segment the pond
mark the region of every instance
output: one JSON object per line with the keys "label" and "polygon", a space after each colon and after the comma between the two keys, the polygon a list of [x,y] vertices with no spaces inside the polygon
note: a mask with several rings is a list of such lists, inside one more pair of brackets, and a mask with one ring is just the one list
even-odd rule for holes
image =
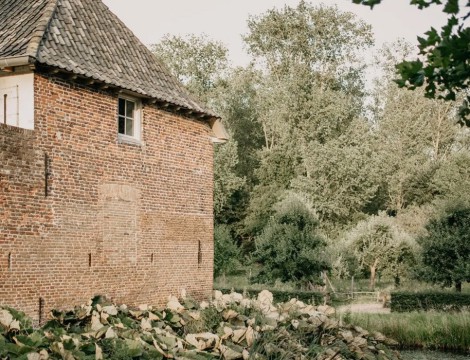
{"label": "pond", "polygon": [[467,355],[448,353],[432,351],[406,351],[404,350],[400,352],[403,360],[470,360],[470,355]]}

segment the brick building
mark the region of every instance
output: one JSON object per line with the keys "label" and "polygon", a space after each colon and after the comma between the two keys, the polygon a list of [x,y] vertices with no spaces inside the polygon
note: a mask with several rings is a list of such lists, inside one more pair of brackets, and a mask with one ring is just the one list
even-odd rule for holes
{"label": "brick building", "polygon": [[129,304],[162,304],[170,294],[177,294],[183,289],[195,297],[208,297],[212,289],[213,251],[213,143],[227,138],[217,116],[197,103],[133,34],[100,0],[5,0],[0,2],[0,304],[19,308],[36,320],[44,319],[49,309],[72,307],[99,293]]}

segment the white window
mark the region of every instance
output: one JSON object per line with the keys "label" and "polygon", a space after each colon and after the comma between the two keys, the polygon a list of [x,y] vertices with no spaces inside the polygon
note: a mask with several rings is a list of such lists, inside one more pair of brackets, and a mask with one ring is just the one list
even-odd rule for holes
{"label": "white window", "polygon": [[0,123],[12,126],[28,129],[34,129],[34,75],[32,74],[15,75],[0,77]]}
{"label": "white window", "polygon": [[137,143],[140,143],[141,137],[141,118],[142,108],[141,103],[138,99],[125,97],[119,97],[118,102],[118,131],[119,139],[125,141]]}

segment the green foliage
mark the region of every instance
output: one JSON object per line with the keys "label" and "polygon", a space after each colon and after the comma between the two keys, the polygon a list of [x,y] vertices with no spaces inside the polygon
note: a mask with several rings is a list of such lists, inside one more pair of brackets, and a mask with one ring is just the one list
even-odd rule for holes
{"label": "green foliage", "polygon": [[375,285],[375,278],[378,270],[393,277],[399,282],[399,278],[407,274],[414,259],[413,243],[411,238],[397,224],[394,218],[387,216],[384,212],[376,216],[372,216],[367,220],[359,222],[356,227],[347,233],[345,241],[354,254],[361,267],[370,271],[370,285],[372,289]]}
{"label": "green foliage", "polygon": [[257,278],[262,281],[273,283],[277,278],[281,281],[317,282],[319,276],[322,271],[329,269],[330,265],[325,260],[325,241],[318,233],[318,222],[311,208],[304,202],[292,194],[276,205],[276,211],[272,218],[261,234],[256,240],[256,250],[253,254],[253,260],[258,263],[264,265]]}
{"label": "green foliage", "polygon": [[[468,61],[470,57],[470,49],[468,45],[470,41],[470,28],[466,27],[465,21],[469,18],[470,12],[459,14],[463,10],[460,6],[458,0],[446,0],[443,11],[449,15],[447,23],[440,31],[433,28],[426,32],[425,37],[418,37],[420,54],[423,60],[405,61],[397,65],[397,69],[401,78],[396,81],[400,87],[405,87],[413,90],[417,87],[425,86],[425,96],[431,98],[439,97],[448,100],[455,100],[459,92],[465,92],[469,88],[470,68]],[[462,104],[460,111],[461,119],[466,125],[470,125],[470,109],[469,105],[470,95],[467,94],[466,100]],[[442,0],[414,0],[410,3],[421,9],[433,5],[442,4]],[[381,2],[381,0],[353,0],[353,2],[373,7]],[[469,1],[464,7],[470,7]]]}
{"label": "green foliage", "polygon": [[208,95],[214,88],[221,77],[221,73],[227,69],[228,65],[228,50],[222,43],[210,40],[204,36],[200,36],[190,35],[185,37],[181,36],[173,36],[166,34],[160,43],[152,45],[152,50],[170,69],[171,73],[187,86],[190,92],[203,101],[208,102],[210,98]]}
{"label": "green foliage", "polygon": [[441,162],[434,172],[433,176],[430,180],[430,187],[434,193],[437,200],[446,203],[455,203],[456,200],[470,202],[470,154],[467,152],[461,152],[455,154],[446,161]]}
{"label": "green foliage", "polygon": [[239,263],[240,255],[240,250],[234,240],[231,233],[230,227],[226,225],[216,225],[214,229],[214,276],[218,276],[224,273],[229,273],[234,270]]}
{"label": "green foliage", "polygon": [[282,71],[291,71],[289,67],[301,65],[316,71],[320,66],[323,73],[338,71],[338,64],[356,61],[359,52],[372,44],[371,27],[356,19],[352,13],[340,12],[337,8],[328,6],[315,7],[302,0],[295,9],[288,6],[281,10],[271,10],[257,17],[251,17],[248,22],[249,32],[244,38],[250,52],[257,58],[264,61],[271,70]]}
{"label": "green foliage", "polygon": [[450,292],[392,292],[391,297],[391,310],[394,312],[431,311],[432,310],[441,311],[458,311],[470,309],[470,294]]}
{"label": "green foliage", "polygon": [[417,239],[422,248],[422,265],[420,270],[420,274],[423,279],[427,281],[449,287],[455,284],[457,292],[461,290],[461,284],[464,282],[470,282],[470,208],[461,209],[457,208],[452,210],[438,218],[431,220],[426,227],[427,231],[427,235]]}
{"label": "green foliage", "polygon": [[254,171],[259,165],[259,161],[258,150],[261,149],[264,142],[264,138],[262,126],[259,120],[259,98],[258,93],[261,76],[260,72],[250,67],[232,69],[224,80],[217,83],[217,86],[211,94],[211,105],[217,113],[221,116],[226,127],[229,129],[231,137],[238,145],[238,162],[235,168],[237,176],[245,177],[249,186],[253,185],[255,181]]}
{"label": "green foliage", "polygon": [[373,110],[376,127],[376,140],[370,146],[376,151],[377,171],[383,182],[381,188],[385,195],[382,209],[395,212],[399,212],[411,205],[422,205],[432,201],[437,193],[431,180],[441,162],[446,162],[459,147],[455,147],[461,128],[453,121],[455,104],[435,99],[426,99],[420,90],[412,92],[397,88],[395,84],[390,82],[389,68],[399,60],[391,54],[400,54],[405,57],[409,51],[408,44],[398,43],[381,50],[382,64],[386,74],[375,90],[378,106]]}
{"label": "green foliage", "polygon": [[217,223],[230,223],[237,211],[237,207],[239,204],[239,199],[244,189],[245,183],[245,179],[238,176],[235,170],[238,163],[237,144],[235,141],[230,139],[228,142],[221,146],[217,146],[214,151],[214,215]]}
{"label": "green foliage", "polygon": [[321,221],[327,221],[337,224],[346,224],[373,199],[378,189],[379,179],[377,169],[378,165],[370,140],[369,130],[365,121],[354,121],[350,129],[341,136],[324,144],[316,142],[311,142],[303,148],[303,161],[306,173],[296,178],[292,183],[292,189],[306,194],[318,213]]}

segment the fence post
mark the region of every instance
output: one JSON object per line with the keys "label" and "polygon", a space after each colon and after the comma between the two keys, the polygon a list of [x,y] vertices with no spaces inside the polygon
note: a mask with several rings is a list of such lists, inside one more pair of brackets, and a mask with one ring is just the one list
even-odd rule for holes
{"label": "fence post", "polygon": [[352,276],[351,279],[351,298],[354,299],[354,276]]}

